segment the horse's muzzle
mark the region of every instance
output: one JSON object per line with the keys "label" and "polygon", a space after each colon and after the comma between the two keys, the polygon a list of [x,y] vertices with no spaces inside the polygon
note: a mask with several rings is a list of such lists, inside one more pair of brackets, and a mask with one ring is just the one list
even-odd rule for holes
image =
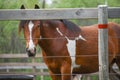
{"label": "horse's muzzle", "polygon": [[32,49],[30,49],[26,48],[26,51],[29,57],[35,57],[36,53],[36,48]]}

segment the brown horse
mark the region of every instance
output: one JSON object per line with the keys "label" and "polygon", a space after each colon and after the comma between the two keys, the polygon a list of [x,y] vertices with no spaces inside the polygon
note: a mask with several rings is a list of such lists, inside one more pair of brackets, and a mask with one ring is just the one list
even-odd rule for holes
{"label": "brown horse", "polygon": [[[80,28],[73,23],[69,21],[65,20],[21,20],[20,24],[19,25],[19,32],[23,29],[25,40],[26,38],[26,50],[29,56],[35,56],[36,50],[36,48],[35,48],[38,43],[41,48],[42,48],[42,52],[44,60],[44,61],[48,67],[52,80],[70,80],[72,74],[80,74],[93,73],[98,71],[98,29],[98,25],[96,24],[97,25],[88,26]],[[108,31],[109,40],[108,38],[109,54],[109,67],[111,67],[113,63],[112,63],[115,59],[118,52],[118,41],[117,36],[113,29],[110,27],[108,27],[109,33]],[[40,7],[36,5],[35,4],[35,9],[37,9]],[[25,9],[23,5],[21,8],[24,9]],[[111,24],[108,24],[108,26],[111,26]]]}

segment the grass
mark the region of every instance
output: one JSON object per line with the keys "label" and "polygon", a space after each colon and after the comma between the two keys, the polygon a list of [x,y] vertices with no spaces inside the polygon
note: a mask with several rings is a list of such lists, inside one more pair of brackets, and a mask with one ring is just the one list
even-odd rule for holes
{"label": "grass", "polygon": [[[50,76],[45,76],[44,75],[43,80],[52,80]],[[36,76],[36,80],[41,80],[41,76]]]}
{"label": "grass", "polygon": [[[98,76],[96,75],[91,75],[90,77],[89,76],[87,77],[88,76],[84,76],[82,80],[94,80],[98,80]],[[36,76],[36,80],[48,80],[52,80],[50,76],[45,76],[43,77],[45,78],[41,79],[41,76]],[[89,79],[88,79],[88,77],[91,78]]]}

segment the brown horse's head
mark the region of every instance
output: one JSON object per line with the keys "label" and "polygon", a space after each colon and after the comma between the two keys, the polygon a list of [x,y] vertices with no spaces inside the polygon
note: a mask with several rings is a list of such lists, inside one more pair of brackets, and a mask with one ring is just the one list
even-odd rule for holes
{"label": "brown horse's head", "polygon": [[[21,20],[19,26],[19,34],[23,28],[24,36],[24,37],[26,41],[26,52],[27,52],[29,57],[35,56],[36,52],[36,47],[38,43],[38,41],[40,37],[40,28],[39,30],[40,25],[40,21],[38,20]],[[24,4],[23,6],[22,4],[21,9],[25,9]],[[35,9],[38,9],[39,8],[36,4],[35,7]]]}

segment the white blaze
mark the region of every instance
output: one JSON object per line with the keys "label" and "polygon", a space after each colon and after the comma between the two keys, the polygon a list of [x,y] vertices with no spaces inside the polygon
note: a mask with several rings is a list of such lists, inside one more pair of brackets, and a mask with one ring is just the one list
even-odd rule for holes
{"label": "white blaze", "polygon": [[29,49],[34,49],[35,46],[32,39],[32,29],[34,25],[32,22],[33,21],[30,21],[28,27],[29,27],[30,37],[29,45],[28,49],[31,50]]}

